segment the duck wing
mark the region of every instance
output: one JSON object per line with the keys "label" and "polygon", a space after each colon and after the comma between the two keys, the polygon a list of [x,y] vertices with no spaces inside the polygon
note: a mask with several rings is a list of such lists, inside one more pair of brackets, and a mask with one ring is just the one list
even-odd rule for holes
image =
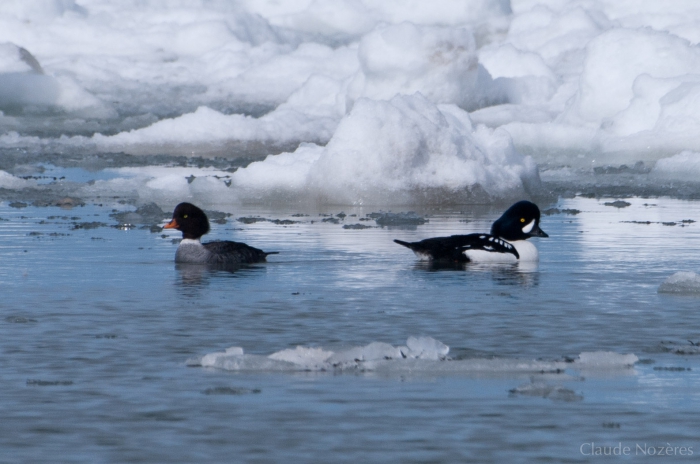
{"label": "duck wing", "polygon": [[209,264],[218,264],[223,265],[253,263],[265,261],[267,256],[271,254],[276,254],[279,252],[265,252],[259,249],[240,242],[228,241],[214,241],[202,244],[210,254],[208,258]]}
{"label": "duck wing", "polygon": [[418,242],[407,242],[399,240],[394,240],[395,242],[412,250],[417,254],[426,256],[434,260],[461,262],[468,262],[469,258],[463,253],[467,250],[482,250],[497,253],[510,253],[519,259],[519,254],[513,245],[502,239],[489,234],[469,234],[467,235],[455,235],[447,237],[438,237],[426,239]]}

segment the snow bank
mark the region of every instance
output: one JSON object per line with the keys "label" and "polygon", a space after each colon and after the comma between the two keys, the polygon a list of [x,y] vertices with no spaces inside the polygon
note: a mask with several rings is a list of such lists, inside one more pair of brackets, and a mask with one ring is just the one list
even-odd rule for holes
{"label": "snow bank", "polygon": [[530,158],[522,156],[513,148],[507,133],[481,127],[474,130],[467,113],[452,105],[437,107],[420,94],[409,96],[396,96],[389,101],[359,100],[349,114],[342,120],[326,147],[304,145],[295,152],[274,156],[234,172],[232,185],[239,200],[254,201],[259,198],[285,198],[291,201],[311,200],[339,204],[400,204],[422,202],[462,202],[519,198],[526,195],[527,188],[538,181],[536,167]]}
{"label": "snow bank", "polygon": [[700,275],[689,271],[680,271],[667,278],[659,287],[658,292],[663,293],[690,294],[700,294]]}
{"label": "snow bank", "polygon": [[653,175],[664,178],[673,178],[681,180],[696,181],[700,180],[700,153],[688,151],[684,151],[671,157],[661,159],[657,162],[652,170]]}
{"label": "snow bank", "polygon": [[[0,12],[0,129],[16,136],[0,138],[0,150],[115,152],[138,154],[212,155],[234,159],[287,152],[240,175],[238,198],[266,201],[280,194],[331,202],[422,201],[440,190],[461,200],[507,198],[532,179],[532,160],[544,169],[571,168],[575,174],[599,166],[655,162],[683,152],[700,152],[700,119],[696,110],[700,102],[700,5],[691,1],[674,2],[599,0],[594,2],[529,0],[440,0],[435,2],[364,0],[274,0],[196,3],[155,0],[112,2],[105,0],[7,0]],[[454,108],[470,111],[470,124],[452,123],[450,129],[429,130],[413,116],[402,120],[419,131],[410,134],[391,114],[398,101],[418,94],[453,120],[466,120]],[[418,152],[437,148],[436,137],[446,137],[446,156]],[[455,134],[473,141],[476,151],[454,142]],[[287,166],[289,179],[279,179],[279,166]],[[435,111],[420,103],[433,125]],[[657,171],[675,177],[662,163]],[[378,175],[388,175],[385,186],[378,183]],[[358,131],[356,142],[349,143],[351,131]],[[378,127],[369,131],[357,119]],[[390,140],[397,147],[383,153]],[[251,184],[252,177],[261,180],[259,188]],[[378,114],[367,117],[367,106]],[[386,139],[368,142],[368,136]],[[455,172],[465,177],[456,183]]]}
{"label": "snow bank", "polygon": [[358,50],[361,72],[356,75],[348,90],[348,98],[352,101],[362,97],[377,100],[388,100],[398,94],[412,94],[419,92],[434,103],[452,103],[469,110],[508,101],[504,89],[496,86],[487,71],[479,64],[472,30],[465,27],[422,27],[409,23],[381,26],[362,38]]}
{"label": "snow bank", "polygon": [[380,342],[373,342],[368,345],[337,351],[316,347],[308,347],[298,346],[293,349],[286,349],[267,356],[245,354],[242,347],[231,347],[224,351],[207,354],[199,358],[188,360],[188,365],[217,368],[226,370],[281,371],[370,371],[388,373],[427,373],[431,374],[446,373],[490,372],[495,373],[560,373],[570,367],[577,369],[627,369],[637,361],[637,356],[605,352],[582,353],[573,364],[559,361],[548,361],[513,359],[509,358],[452,360],[448,358],[449,347],[430,337],[409,337],[405,346],[395,346]]}

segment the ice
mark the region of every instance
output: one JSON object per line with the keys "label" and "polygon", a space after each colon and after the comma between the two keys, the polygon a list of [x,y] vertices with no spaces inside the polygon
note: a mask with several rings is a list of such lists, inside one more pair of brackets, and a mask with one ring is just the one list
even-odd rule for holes
{"label": "ice", "polygon": [[659,287],[658,292],[663,293],[690,294],[700,294],[700,275],[690,271],[680,271],[667,278]]}
{"label": "ice", "polygon": [[[210,353],[198,358],[187,360],[188,365],[234,370],[285,371],[364,371],[391,374],[413,373],[418,374],[501,373],[536,373],[540,375],[548,373],[562,379],[565,369],[584,370],[600,370],[629,369],[638,359],[635,355],[610,352],[600,352],[582,353],[574,362],[533,360],[512,358],[489,358],[449,359],[449,347],[433,337],[408,337],[405,346],[395,346],[382,342],[373,342],[368,345],[336,350],[319,347],[298,346],[292,349],[281,350],[268,356],[244,354],[242,347],[232,347],[223,352]],[[559,394],[554,387],[547,387],[549,393]],[[538,388],[536,394],[542,396],[543,389]]]}
{"label": "ice", "polygon": [[419,93],[409,96],[397,96],[388,101],[361,99],[340,123],[329,143],[324,147],[304,145],[295,152],[268,157],[265,161],[255,163],[234,173],[232,185],[241,201],[253,201],[258,198],[283,198],[299,201],[313,201],[335,204],[400,204],[443,201],[447,198],[457,201],[475,201],[481,199],[515,199],[527,194],[528,188],[536,188],[538,179],[535,165],[529,157],[523,157],[513,148],[508,133],[480,127],[474,131],[467,113],[453,105],[437,106]]}
{"label": "ice", "polygon": [[511,390],[510,393],[514,395],[532,396],[546,398],[556,401],[579,401],[583,400],[583,396],[576,394],[574,391],[559,385],[552,385],[545,382],[533,382],[521,385]]}
{"label": "ice", "polygon": [[639,360],[637,356],[633,354],[622,354],[606,351],[597,351],[595,352],[585,352],[580,354],[578,358],[574,363],[576,367],[588,369],[602,369],[626,367],[632,366]]}
{"label": "ice", "polygon": [[361,71],[350,84],[347,96],[353,101],[362,97],[377,100],[388,100],[398,94],[410,95],[418,92],[434,103],[453,103],[469,111],[507,101],[504,91],[496,86],[487,71],[479,65],[473,33],[469,28],[415,26],[409,22],[396,25],[381,26],[363,37],[360,43],[358,53]]}
{"label": "ice", "polygon": [[449,352],[449,347],[442,343],[430,337],[409,337],[407,341],[407,346],[409,350],[405,357],[409,357],[421,359],[439,360],[445,358]]}
{"label": "ice", "polygon": [[674,342],[661,342],[659,349],[663,352],[669,352],[680,355],[696,355],[700,354],[700,344],[692,342],[690,340],[686,343],[682,344]]}
{"label": "ice", "polygon": [[[235,173],[230,192],[199,182],[201,198],[225,198],[231,202],[304,202],[357,204],[501,202],[537,195],[539,173],[569,172],[566,190],[589,184],[593,168],[643,163],[653,170],[627,186],[642,195],[651,186],[677,179],[697,184],[696,178],[680,167],[681,154],[692,168],[700,150],[700,61],[697,2],[532,0],[420,1],[341,0],[206,2],[71,0],[7,0],[0,12],[0,152],[114,154],[202,156],[259,162]],[[124,195],[146,190],[163,199],[174,193],[165,178],[160,192],[154,179],[141,178],[147,188],[125,173],[123,184],[111,183],[108,192]]]}
{"label": "ice", "polygon": [[[685,40],[667,33],[644,29],[635,30],[613,29],[598,36],[587,44],[585,61],[575,102],[567,116],[600,123],[627,109],[635,96],[635,82],[639,79],[655,78],[662,79],[697,74],[700,70],[700,51]],[[664,80],[654,83],[647,80],[645,90],[649,91],[655,87],[664,86]],[[641,126],[633,132],[628,129],[620,134],[629,135],[644,129],[654,128]],[[615,120],[613,119],[608,129],[614,132]],[[636,106],[637,113],[642,108]]]}
{"label": "ice", "polygon": [[294,349],[289,349],[277,352],[267,357],[272,360],[282,361],[293,364],[301,369],[308,370],[320,370],[327,366],[326,362],[334,353],[330,351],[325,351],[319,348],[310,348],[298,346]]}
{"label": "ice", "polygon": [[19,189],[29,187],[36,187],[36,182],[34,181],[22,179],[4,171],[0,171],[0,188],[11,189]]}
{"label": "ice", "polygon": [[59,85],[55,78],[45,75],[39,63],[27,50],[12,43],[0,43],[0,110],[7,112],[14,112],[26,107],[49,107],[57,104],[60,92]]}

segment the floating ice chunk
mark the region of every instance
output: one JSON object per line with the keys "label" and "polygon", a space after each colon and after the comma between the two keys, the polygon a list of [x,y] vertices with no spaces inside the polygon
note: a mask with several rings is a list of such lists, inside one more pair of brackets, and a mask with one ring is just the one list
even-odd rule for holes
{"label": "floating ice chunk", "polygon": [[212,367],[217,363],[219,358],[224,357],[230,357],[237,356],[242,357],[244,354],[243,348],[239,347],[230,347],[225,350],[225,352],[217,352],[208,354],[202,357],[199,364],[204,367]]}
{"label": "floating ice chunk", "polygon": [[227,355],[236,356],[241,356],[245,353],[242,347],[230,347],[225,350],[225,354]]}
{"label": "floating ice chunk", "polygon": [[578,358],[574,363],[574,367],[581,368],[602,368],[604,369],[626,367],[631,366],[639,360],[637,356],[633,354],[623,354],[607,351],[598,351],[594,352],[584,352],[580,354]]}
{"label": "floating ice chunk", "polygon": [[700,344],[692,342],[689,339],[688,344],[681,344],[673,342],[661,342],[660,349],[665,352],[670,352],[675,354],[684,355],[696,355],[700,354]]}
{"label": "floating ice chunk", "polygon": [[36,182],[32,180],[28,180],[19,178],[8,173],[4,171],[0,171],[0,188],[13,189],[19,189],[27,187],[31,187],[36,186]]}
{"label": "floating ice chunk", "polygon": [[531,383],[521,385],[509,391],[513,395],[533,396],[547,398],[556,401],[581,401],[583,396],[576,394],[574,391],[559,385],[552,385],[542,382],[533,382]]}
{"label": "floating ice chunk", "polygon": [[373,342],[366,346],[353,348],[335,353],[327,359],[328,363],[337,368],[355,367],[359,363],[385,360],[402,359],[403,355],[400,349],[389,344],[381,342]]}
{"label": "floating ice chunk", "polygon": [[294,349],[287,349],[272,354],[268,357],[269,359],[291,363],[303,369],[316,370],[320,370],[328,366],[326,362],[334,353],[331,351],[326,351],[320,348],[313,348],[298,346]]}
{"label": "floating ice chunk", "polygon": [[215,368],[232,371],[289,371],[300,370],[299,367],[290,362],[275,360],[264,356],[254,355],[245,355],[236,353],[230,354],[219,352],[221,353],[213,353],[206,355],[200,360],[190,360],[187,365]]}
{"label": "floating ice chunk", "polygon": [[[424,375],[471,373],[551,374],[550,379],[568,377],[563,373],[568,369],[627,369],[638,360],[634,354],[623,355],[611,352],[582,353],[575,362],[533,360],[512,358],[481,358],[454,360],[448,358],[449,347],[430,337],[409,337],[405,346],[395,346],[381,342],[373,342],[367,345],[334,351],[318,347],[298,347],[279,351],[267,356],[245,354],[240,347],[230,348],[224,352],[210,353],[198,359],[188,360],[187,364],[231,370],[294,371],[355,371],[402,375],[408,373]],[[550,394],[557,395],[566,393],[547,386]]]}
{"label": "floating ice chunk", "polygon": [[700,294],[700,275],[689,271],[680,271],[667,278],[659,287],[658,292],[661,293],[696,294]]}
{"label": "floating ice chunk", "polygon": [[430,337],[409,337],[407,341],[408,352],[404,353],[406,357],[422,359],[437,360],[444,359],[449,352],[449,347],[441,342]]}

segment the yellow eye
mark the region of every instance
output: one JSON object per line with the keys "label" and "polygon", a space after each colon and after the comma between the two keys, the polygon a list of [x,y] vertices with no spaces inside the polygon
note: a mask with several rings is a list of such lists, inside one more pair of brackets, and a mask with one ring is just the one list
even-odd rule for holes
{"label": "yellow eye", "polygon": [[525,218],[521,218],[520,221],[522,223],[526,222],[525,221]]}
{"label": "yellow eye", "polygon": [[[186,213],[184,216],[183,214],[183,218],[186,218],[184,219],[188,218],[188,216]],[[521,220],[521,221],[525,221],[523,220],[525,219]]]}

